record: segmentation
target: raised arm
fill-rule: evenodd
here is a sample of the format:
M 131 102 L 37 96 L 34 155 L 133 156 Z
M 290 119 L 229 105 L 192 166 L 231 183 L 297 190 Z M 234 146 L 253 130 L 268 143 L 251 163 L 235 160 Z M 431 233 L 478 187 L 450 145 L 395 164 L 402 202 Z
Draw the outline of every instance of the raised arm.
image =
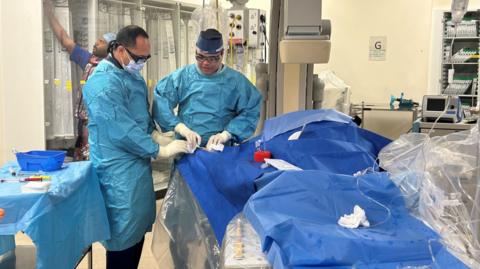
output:
M 75 43 L 73 39 L 69 37 L 65 30 L 59 22 L 57 18 L 55 17 L 54 8 L 53 4 L 52 4 L 51 0 L 43 0 L 45 16 L 46 16 L 49 22 L 49 24 L 53 31 L 55 35 L 64 48 L 66 48 L 69 54 L 73 52 L 75 45 Z

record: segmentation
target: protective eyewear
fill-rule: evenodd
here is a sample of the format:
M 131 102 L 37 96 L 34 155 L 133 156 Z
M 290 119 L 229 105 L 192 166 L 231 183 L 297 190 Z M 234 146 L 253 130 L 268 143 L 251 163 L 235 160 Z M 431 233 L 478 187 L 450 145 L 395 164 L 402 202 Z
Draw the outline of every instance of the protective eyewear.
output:
M 196 53 L 195 57 L 198 62 L 202 62 L 206 60 L 207 62 L 212 63 L 216 63 L 220 61 L 221 55 L 211 56 L 206 56 Z
M 125 49 L 131 57 L 135 63 L 145 63 L 151 56 L 152 55 L 144 56 L 139 56 L 135 54 L 130 51 L 125 47 Z

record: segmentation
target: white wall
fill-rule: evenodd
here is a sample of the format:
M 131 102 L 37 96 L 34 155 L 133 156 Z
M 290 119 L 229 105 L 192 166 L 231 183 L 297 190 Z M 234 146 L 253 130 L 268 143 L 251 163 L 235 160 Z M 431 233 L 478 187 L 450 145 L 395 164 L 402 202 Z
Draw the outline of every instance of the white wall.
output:
M 0 1 L 0 56 L 1 61 L 0 74 L 0 163 L 15 159 L 11 152 L 12 147 L 18 150 L 42 149 L 45 147 L 43 97 L 43 69 L 42 46 L 42 1 L 36 0 L 17 0 L 15 1 Z
M 330 69 L 336 72 L 339 77 L 352 87 L 352 102 L 358 102 L 362 101 L 388 103 L 390 94 L 398 95 L 403 91 L 407 97 L 419 101 L 426 91 L 428 82 L 428 70 L 431 24 L 432 0 L 361 0 L 324 0 L 322 18 L 332 20 L 332 46 L 330 63 L 325 65 L 315 65 L 315 72 L 326 69 Z M 387 36 L 387 46 L 386 61 L 369 61 L 369 36 Z

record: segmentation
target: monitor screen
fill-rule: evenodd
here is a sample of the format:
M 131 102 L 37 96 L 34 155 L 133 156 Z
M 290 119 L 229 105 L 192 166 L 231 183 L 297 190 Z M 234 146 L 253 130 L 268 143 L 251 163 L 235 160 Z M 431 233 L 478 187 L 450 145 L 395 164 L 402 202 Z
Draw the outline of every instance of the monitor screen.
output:
M 427 101 L 427 111 L 443 111 L 445 108 L 446 103 L 446 99 L 429 98 Z

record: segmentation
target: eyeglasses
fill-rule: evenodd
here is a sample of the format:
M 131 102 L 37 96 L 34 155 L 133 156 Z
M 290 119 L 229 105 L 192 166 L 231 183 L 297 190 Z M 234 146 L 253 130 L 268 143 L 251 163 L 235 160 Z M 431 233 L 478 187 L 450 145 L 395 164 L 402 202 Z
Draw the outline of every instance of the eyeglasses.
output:
M 125 49 L 131 57 L 135 63 L 145 63 L 151 56 L 152 55 L 144 56 L 139 56 L 135 54 L 130 51 L 125 47 Z
M 202 62 L 206 60 L 207 62 L 212 63 L 216 63 L 220 61 L 221 55 L 211 56 L 206 56 L 196 53 L 195 57 L 198 62 Z

